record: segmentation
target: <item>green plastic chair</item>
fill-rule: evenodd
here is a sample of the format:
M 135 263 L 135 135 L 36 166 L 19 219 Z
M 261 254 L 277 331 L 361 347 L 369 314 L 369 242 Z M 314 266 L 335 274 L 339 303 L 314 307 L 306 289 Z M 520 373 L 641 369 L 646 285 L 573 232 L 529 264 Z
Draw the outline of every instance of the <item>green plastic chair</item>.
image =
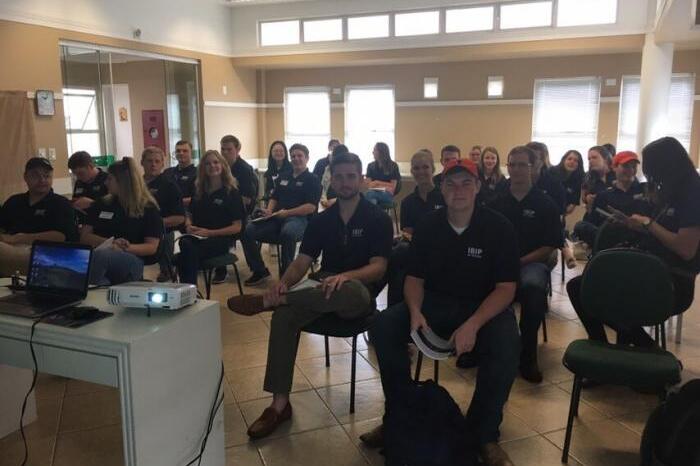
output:
M 674 295 L 673 284 L 667 267 L 658 257 L 637 250 L 617 248 L 601 251 L 592 258 L 584 272 L 581 284 L 582 306 L 591 316 L 608 323 L 629 326 L 653 326 L 663 323 L 672 313 L 674 306 Z M 563 365 L 574 374 L 574 379 L 562 458 L 565 464 L 568 460 L 573 421 L 577 414 L 583 377 L 602 383 L 634 387 L 658 392 L 661 399 L 665 398 L 666 388 L 680 382 L 680 363 L 673 354 L 660 348 L 642 348 L 618 345 L 589 340 L 575 340 L 567 348 L 563 358 Z
M 219 267 L 225 267 L 229 265 L 233 266 L 235 272 L 239 294 L 243 295 L 243 290 L 237 265 L 237 256 L 230 252 L 228 253 L 213 257 L 202 261 L 199 267 L 203 274 L 205 284 L 206 300 L 210 299 L 211 289 L 214 270 Z

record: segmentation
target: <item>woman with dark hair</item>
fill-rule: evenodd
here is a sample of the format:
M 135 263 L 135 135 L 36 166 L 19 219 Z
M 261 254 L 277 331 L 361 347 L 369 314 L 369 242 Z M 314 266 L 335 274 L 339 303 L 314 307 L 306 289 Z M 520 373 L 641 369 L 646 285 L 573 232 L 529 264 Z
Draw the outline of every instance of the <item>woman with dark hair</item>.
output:
M 586 210 L 582 220 L 575 225 L 573 234 L 575 238 L 584 241 L 591 247 L 593 246 L 592 241 L 595 236 L 595 217 L 593 213 L 593 208 L 595 201 L 597 195 L 602 192 L 613 186 L 615 179 L 615 174 L 612 168 L 612 159 L 613 155 L 603 146 L 592 146 L 588 152 L 589 170 L 584 177 L 582 185 L 582 197 Z
M 694 298 L 695 277 L 700 270 L 700 258 L 698 252 L 700 241 L 700 178 L 683 146 L 675 138 L 665 137 L 649 143 L 643 150 L 643 171 L 653 189 L 652 202 L 653 214 L 649 216 L 638 214 L 625 215 L 619 212 L 615 217 L 615 221 L 644 236 L 639 246 L 663 259 L 669 267 L 674 284 L 675 304 L 673 315 L 680 314 L 689 308 Z M 602 322 L 588 316 L 582 308 L 580 300 L 580 276 L 567 283 L 567 290 L 572 303 L 591 339 L 607 341 Z M 622 341 L 639 346 L 649 347 L 656 344 L 642 328 L 616 328 Z
M 292 168 L 287 147 L 283 141 L 277 140 L 272 143 L 269 149 L 267 169 L 264 174 L 265 185 L 264 188 L 264 199 L 266 200 L 270 198 L 271 193 L 275 186 L 275 182 L 281 174 L 288 174 L 292 172 Z
M 486 146 L 481 153 L 479 165 L 480 169 L 480 176 L 482 185 L 478 195 L 478 203 L 486 205 L 493 201 L 499 194 L 507 188 L 507 180 L 501 171 L 500 162 L 500 157 L 496 148 L 491 146 Z
M 585 173 L 583 167 L 583 161 L 581 153 L 576 150 L 568 150 L 561 159 L 559 163 L 550 169 L 550 174 L 561 182 L 566 194 L 566 206 L 564 216 L 571 214 L 574 210 L 576 206 L 580 204 L 581 196 L 581 187 Z M 568 268 L 575 268 L 576 262 L 573 252 L 565 238 L 565 245 L 561 250 L 566 264 Z
M 547 145 L 541 142 L 532 141 L 525 145 L 536 153 L 536 161 L 532 168 L 533 186 L 549 196 L 555 204 L 561 216 L 565 215 L 566 201 L 566 194 L 562 183 L 550 174 L 551 165 L 549 159 L 549 154 Z
M 178 271 L 181 283 L 197 284 L 197 276 L 200 261 L 227 253 L 234 242 L 234 237 L 242 231 L 246 215 L 242 198 L 237 188 L 237 182 L 229 170 L 227 160 L 217 151 L 209 149 L 199 163 L 194 195 L 190 204 L 191 218 L 187 219 L 186 232 L 194 236 L 185 236 L 180 239 L 180 253 L 178 259 Z
M 382 142 L 377 142 L 374 147 L 373 151 L 374 161 L 368 165 L 366 174 L 368 191 L 364 194 L 366 199 L 376 205 L 385 206 L 392 206 L 394 195 L 398 194 L 401 184 L 401 177 L 398 166 L 391 158 L 389 148 L 387 144 Z

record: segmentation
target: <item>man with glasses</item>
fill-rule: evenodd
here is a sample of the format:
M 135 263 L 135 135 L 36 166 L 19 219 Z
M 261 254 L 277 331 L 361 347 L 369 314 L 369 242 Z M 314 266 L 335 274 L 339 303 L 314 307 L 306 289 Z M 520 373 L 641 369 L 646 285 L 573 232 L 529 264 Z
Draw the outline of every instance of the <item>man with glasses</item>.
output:
M 516 294 L 516 299 L 521 305 L 520 326 L 522 348 L 520 358 L 520 373 L 525 380 L 534 383 L 540 383 L 543 378 L 537 362 L 537 340 L 538 330 L 547 308 L 547 289 L 550 271 L 546 263 L 552 252 L 563 245 L 563 238 L 558 210 L 552 199 L 532 186 L 532 172 L 536 164 L 537 154 L 527 146 L 517 146 L 509 152 L 507 165 L 509 174 L 508 189 L 489 206 L 504 215 L 513 225 L 516 231 L 520 260 L 520 277 Z
M 378 361 L 387 408 L 401 398 L 402 389 L 411 383 L 410 361 L 406 346 L 411 331 L 429 328 L 442 338 L 454 341 L 457 355 L 474 352 L 479 366 L 474 395 L 466 415 L 467 423 L 477 436 L 482 458 L 488 466 L 513 466 L 507 455 L 498 445 L 499 429 L 503 415 L 503 408 L 516 375 L 520 345 L 514 314 L 510 306 L 514 298 L 519 271 L 516 236 L 511 224 L 498 213 L 478 205 L 475 200 L 480 188 L 478 168 L 469 158 L 447 162 L 443 171 L 442 192 L 446 207 L 430 213 L 415 229 L 412 240 L 407 275 L 404 287 L 404 301 L 383 311 L 375 322 L 372 336 Z M 383 426 L 359 437 L 369 447 L 383 446 Z
M 0 210 L 0 229 L 4 232 L 0 234 L 0 275 L 8 276 L 17 271 L 26 275 L 31 245 L 35 240 L 58 241 L 78 241 L 78 232 L 73 208 L 66 198 L 53 192 L 52 186 L 53 176 L 53 167 L 46 158 L 35 157 L 28 160 L 25 166 L 24 179 L 28 188 L 27 192 L 11 196 Z

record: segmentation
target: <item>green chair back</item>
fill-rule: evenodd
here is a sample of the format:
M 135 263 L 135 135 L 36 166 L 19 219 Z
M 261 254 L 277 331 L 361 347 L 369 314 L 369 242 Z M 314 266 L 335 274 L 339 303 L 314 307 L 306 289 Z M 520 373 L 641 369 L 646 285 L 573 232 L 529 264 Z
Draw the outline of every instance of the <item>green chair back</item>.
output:
M 626 227 L 612 222 L 606 221 L 599 229 L 595 239 L 592 251 L 592 255 L 594 255 L 601 251 L 621 246 L 621 245 L 635 241 L 637 235 Z
M 633 249 L 616 248 L 602 251 L 592 258 L 583 274 L 581 285 L 581 298 L 583 308 L 588 315 L 603 321 L 628 326 L 650 326 L 662 323 L 671 316 L 674 308 L 674 289 L 669 270 L 663 261 L 651 254 Z

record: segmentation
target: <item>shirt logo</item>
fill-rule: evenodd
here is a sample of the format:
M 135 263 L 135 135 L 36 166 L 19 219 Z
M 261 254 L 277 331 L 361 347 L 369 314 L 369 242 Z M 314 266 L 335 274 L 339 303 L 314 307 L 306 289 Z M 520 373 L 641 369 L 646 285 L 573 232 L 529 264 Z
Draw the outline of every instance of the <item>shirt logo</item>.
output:
M 644 198 L 644 194 L 642 193 L 638 194 L 637 194 L 633 196 L 633 199 L 638 200 L 642 199 Z
M 352 229 L 351 236 L 354 237 L 362 237 L 363 235 L 363 228 L 354 228 L 356 229 Z
M 289 182 L 288 180 L 281 180 L 280 183 L 281 186 L 287 186 Z
M 101 211 L 99 215 L 99 219 L 103 219 L 110 220 L 114 217 L 114 212 L 102 211 Z
M 83 188 L 76 188 L 75 191 L 76 194 L 80 194 L 84 192 Z
M 534 218 L 535 216 L 535 211 L 530 209 L 524 209 L 522 213 L 524 218 Z
M 440 204 L 435 204 L 434 209 L 435 210 L 437 210 L 443 208 L 444 206 Z
M 150 194 L 157 194 L 158 190 L 157 188 L 152 188 L 148 190 L 152 193 Z
M 44 209 L 36 209 L 34 215 L 37 216 L 45 216 L 46 210 Z
M 297 183 L 296 181 L 296 186 L 298 187 L 303 186 L 304 183 L 300 181 L 298 181 Z
M 675 209 L 673 208 L 668 208 L 666 211 L 666 216 L 671 217 L 675 215 Z
M 471 247 L 467 247 L 467 257 L 478 259 L 482 259 L 483 249 L 481 248 Z
M 181 176 L 180 179 L 183 180 L 188 180 L 188 176 Z
M 213 203 L 216 205 L 221 205 L 223 204 L 223 200 L 219 198 L 217 198 L 213 200 Z

